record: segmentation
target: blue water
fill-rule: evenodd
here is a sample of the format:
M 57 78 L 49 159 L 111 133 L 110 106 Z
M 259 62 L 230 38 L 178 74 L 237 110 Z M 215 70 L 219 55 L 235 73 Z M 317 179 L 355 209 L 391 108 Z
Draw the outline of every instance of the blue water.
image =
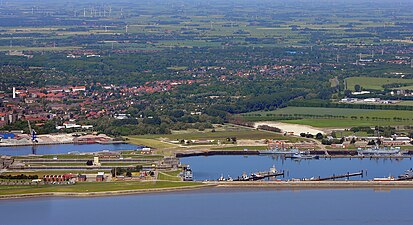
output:
M 367 171 L 367 175 L 363 177 L 352 177 L 351 180 L 360 179 L 372 179 L 375 177 L 387 177 L 391 175 L 396 177 L 404 172 L 404 171 L 413 167 L 413 160 L 409 159 L 396 160 L 394 159 L 355 159 L 341 158 L 331 159 L 305 160 L 297 161 L 290 159 L 273 158 L 269 156 L 212 156 L 208 157 L 197 157 L 181 158 L 180 161 L 185 164 L 189 164 L 193 171 L 194 179 L 199 180 L 216 180 L 222 175 L 226 177 L 229 175 L 234 178 L 242 175 L 243 172 L 250 173 L 262 171 L 268 171 L 274 164 L 278 170 L 284 170 L 286 174 L 284 178 L 278 177 L 282 179 L 320 177 L 326 177 L 335 175 L 361 171 L 362 170 Z
M 413 219 L 411 211 L 411 196 L 413 196 L 413 190 L 394 190 L 386 192 L 376 192 L 372 190 L 317 190 L 295 191 L 251 190 L 232 190 L 208 189 L 203 191 L 140 195 L 88 198 L 50 198 L 0 201 L 0 208 L 1 224 L 10 225 L 98 225 L 150 225 L 178 224 L 183 225 L 250 225 L 254 224 L 261 225 L 362 225 L 413 225 Z
M 18 156 L 21 155 L 36 154 L 40 155 L 49 154 L 64 154 L 75 151 L 82 152 L 95 152 L 105 150 L 115 151 L 120 150 L 136 150 L 139 146 L 134 145 L 130 144 L 75 144 L 61 144 L 59 145 L 46 145 L 30 146 L 8 147 L 0 147 L 0 155 Z

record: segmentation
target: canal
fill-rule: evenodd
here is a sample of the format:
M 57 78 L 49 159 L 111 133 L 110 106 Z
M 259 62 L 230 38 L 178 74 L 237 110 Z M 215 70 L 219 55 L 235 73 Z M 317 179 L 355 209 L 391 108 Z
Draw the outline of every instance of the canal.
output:
M 171 193 L 89 198 L 40 198 L 20 200 L 0 200 L 0 206 L 1 224 L 14 225 L 73 225 L 88 225 L 92 224 L 107 225 L 117 224 L 122 225 L 148 224 L 155 225 L 175 224 L 186 225 L 226 225 L 231 224 L 244 225 L 249 224 L 271 225 L 275 224 L 290 225 L 304 224 L 309 225 L 351 225 L 358 224 L 381 225 L 393 224 L 402 225 L 413 225 L 413 219 L 411 215 L 411 199 L 407 196 L 412 196 L 413 190 L 395 190 L 387 191 L 361 190 L 316 190 L 294 191 L 281 191 L 252 189 L 244 190 L 215 188 L 196 191 Z
M 225 177 L 230 176 L 234 178 L 241 176 L 243 172 L 250 173 L 262 171 L 268 171 L 274 164 L 278 171 L 285 170 L 285 177 L 278 177 L 281 179 L 321 177 L 327 177 L 333 175 L 344 174 L 348 172 L 357 172 L 363 170 L 367 172 L 364 177 L 352 177 L 351 180 L 370 179 L 377 177 L 387 177 L 391 175 L 396 177 L 404 172 L 404 171 L 413 167 L 413 162 L 410 158 L 400 159 L 358 159 L 340 158 L 326 159 L 322 158 L 318 160 L 298 160 L 278 158 L 270 156 L 211 156 L 205 157 L 203 156 L 180 158 L 181 163 L 190 165 L 192 169 L 195 180 L 216 180 L 222 175 Z
M 22 155 L 35 154 L 39 155 L 52 154 L 66 154 L 70 152 L 96 152 L 106 150 L 112 151 L 127 150 L 135 150 L 141 147 L 136 145 L 128 144 L 59 144 L 57 145 L 45 145 L 29 146 L 7 147 L 0 147 L 0 155 L 18 156 Z

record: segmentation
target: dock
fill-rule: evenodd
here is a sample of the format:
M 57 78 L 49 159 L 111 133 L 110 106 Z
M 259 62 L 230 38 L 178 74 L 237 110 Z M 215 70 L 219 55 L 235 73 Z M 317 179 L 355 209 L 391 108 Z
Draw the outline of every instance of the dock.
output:
M 347 158 L 370 159 L 378 159 L 382 158 L 397 159 L 411 159 L 413 155 L 413 151 L 409 150 L 405 151 L 404 154 L 390 155 L 366 155 L 362 156 L 358 155 L 357 151 L 353 150 L 327 150 L 323 151 L 319 150 L 309 150 L 307 155 L 313 156 L 317 156 L 320 158 L 332 159 L 333 158 Z M 178 152 L 175 155 L 176 158 L 181 158 L 199 156 L 211 156 L 240 155 L 263 155 L 268 156 L 272 154 L 263 154 L 258 150 L 214 150 L 206 149 L 204 150 L 190 150 Z M 289 154 L 279 154 L 279 156 L 284 157 Z
M 234 181 L 255 181 L 267 179 L 273 178 L 279 176 L 284 176 L 284 171 L 280 172 L 274 172 L 276 173 L 270 172 L 262 172 L 254 173 L 249 176 L 245 177 L 244 176 L 234 179 Z
M 259 155 L 259 151 L 253 150 L 246 150 L 248 151 L 242 150 L 205 150 L 203 151 L 192 151 L 180 152 L 176 153 L 176 158 L 180 158 L 198 156 L 205 156 L 224 155 Z
M 347 178 L 356 176 L 360 176 L 363 177 L 364 171 L 359 171 L 361 172 L 350 173 L 338 175 L 335 175 L 328 177 L 311 179 L 313 181 L 322 181 L 333 180 L 343 178 Z
M 390 181 L 386 182 L 368 181 L 349 181 L 342 180 L 338 181 L 271 181 L 265 182 L 243 181 L 225 181 L 221 182 L 217 181 L 211 181 L 203 182 L 201 183 L 212 185 L 216 185 L 216 187 L 229 188 L 267 188 L 271 190 L 301 190 L 324 189 L 365 189 L 384 190 L 397 189 L 404 188 L 413 189 L 413 181 Z

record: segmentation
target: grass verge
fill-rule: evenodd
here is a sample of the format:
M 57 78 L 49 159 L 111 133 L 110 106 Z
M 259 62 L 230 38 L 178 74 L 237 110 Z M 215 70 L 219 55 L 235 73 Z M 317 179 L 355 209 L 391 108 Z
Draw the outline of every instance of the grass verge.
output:
M 135 190 L 156 189 L 163 188 L 192 187 L 196 186 L 201 185 L 200 183 L 190 182 L 177 182 L 165 181 L 149 182 L 131 181 L 126 182 L 90 182 L 78 183 L 74 185 L 58 186 L 54 185 L 34 186 L 0 186 L 0 195 L 27 194 L 45 193 L 52 192 L 80 193 L 102 192 L 113 191 Z

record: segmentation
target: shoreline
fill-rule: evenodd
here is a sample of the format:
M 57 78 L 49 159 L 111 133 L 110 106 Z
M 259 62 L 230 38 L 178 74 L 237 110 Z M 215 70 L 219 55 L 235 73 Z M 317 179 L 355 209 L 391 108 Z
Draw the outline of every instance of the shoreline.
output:
M 271 181 L 257 182 L 251 181 L 233 182 L 235 181 L 227 182 L 219 182 L 215 181 L 211 182 L 203 182 L 210 184 L 216 184 L 216 187 L 232 188 L 267 188 L 293 190 L 300 189 L 300 190 L 323 189 L 373 189 L 377 188 L 388 189 L 413 189 L 413 181 L 370 181 L 361 180 L 359 181 Z
M 201 184 L 203 185 L 187 186 L 181 187 L 159 188 L 142 189 L 134 190 L 105 191 L 101 192 L 52 192 L 36 193 L 20 194 L 0 195 L 0 200 L 20 199 L 24 199 L 44 197 L 71 197 L 80 198 L 103 197 L 117 196 L 130 195 L 134 195 L 156 193 L 166 193 L 170 192 L 187 191 L 214 187 L 217 185 L 209 184 Z
M 161 193 L 180 192 L 203 189 L 211 189 L 213 188 L 230 190 L 231 189 L 247 189 L 251 190 L 255 189 L 276 190 L 325 190 L 362 189 L 385 190 L 408 189 L 413 189 L 413 181 L 271 181 L 259 182 L 253 181 L 233 182 L 235 181 L 228 182 L 208 181 L 206 182 L 199 182 L 200 185 L 180 187 L 162 188 L 157 188 L 134 190 L 105 191 L 103 192 L 85 192 L 81 193 L 75 192 L 52 192 L 38 193 L 20 194 L 0 195 L 0 200 L 20 199 L 24 199 L 44 197 L 71 197 L 80 198 L 103 197 L 146 194 Z

